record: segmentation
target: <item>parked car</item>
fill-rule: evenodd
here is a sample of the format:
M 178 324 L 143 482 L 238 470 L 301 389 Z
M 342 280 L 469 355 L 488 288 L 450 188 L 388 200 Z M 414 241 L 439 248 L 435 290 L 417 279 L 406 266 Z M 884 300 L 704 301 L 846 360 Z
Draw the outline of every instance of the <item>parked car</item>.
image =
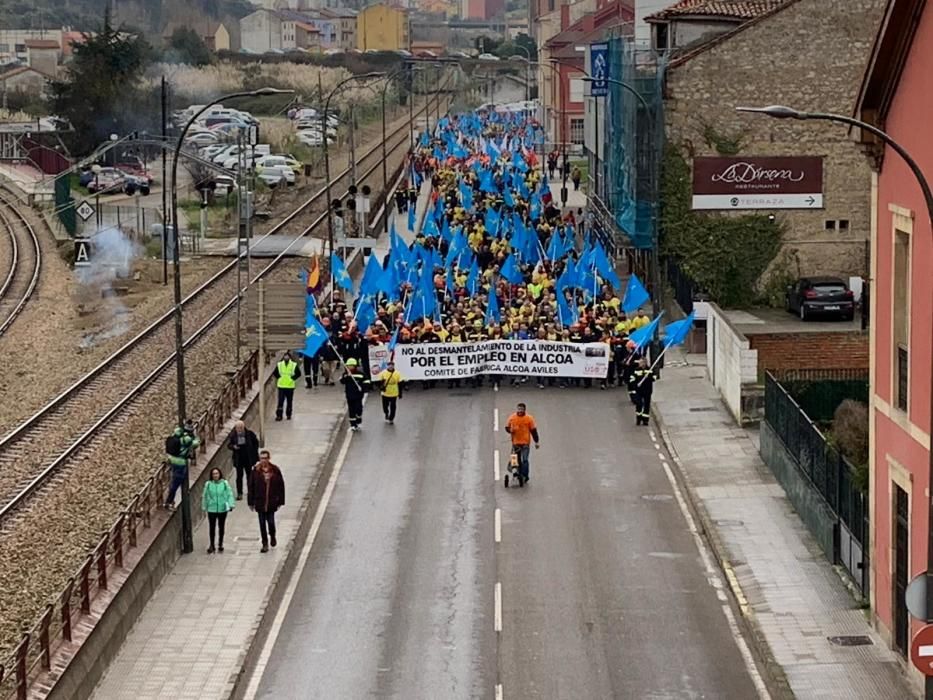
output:
M 789 312 L 796 313 L 804 321 L 820 315 L 827 317 L 836 317 L 850 322 L 854 317 L 855 309 L 854 294 L 843 279 L 836 277 L 822 276 L 802 277 L 793 285 L 788 287 L 786 294 L 786 308 Z
M 289 167 L 294 173 L 298 173 L 302 168 L 302 164 L 298 161 L 290 156 L 278 155 L 265 155 L 257 160 L 255 164 L 256 172 L 260 173 L 265 169 L 271 167 Z
M 491 61 L 500 61 L 499 57 L 489 53 L 482 53 L 477 56 L 478 60 Z
M 296 135 L 297 140 L 304 145 L 313 146 L 323 146 L 323 135 L 318 131 L 299 131 Z M 334 139 L 330 136 L 328 136 L 328 144 L 334 143 Z
M 270 186 L 276 186 L 280 184 L 284 181 L 287 185 L 294 185 L 296 177 L 294 171 L 290 168 L 286 166 L 265 167 L 262 171 L 257 171 L 257 178 L 261 181 Z
M 104 167 L 97 173 L 91 172 L 91 177 L 86 186 L 87 190 L 91 193 L 105 194 L 122 191 L 132 195 L 137 191 L 144 195 L 148 194 L 150 190 L 150 184 L 147 179 L 134 176 L 117 168 L 109 167 Z
M 185 142 L 198 146 L 218 143 L 221 135 L 207 131 L 200 131 L 202 132 L 191 133 L 186 137 Z

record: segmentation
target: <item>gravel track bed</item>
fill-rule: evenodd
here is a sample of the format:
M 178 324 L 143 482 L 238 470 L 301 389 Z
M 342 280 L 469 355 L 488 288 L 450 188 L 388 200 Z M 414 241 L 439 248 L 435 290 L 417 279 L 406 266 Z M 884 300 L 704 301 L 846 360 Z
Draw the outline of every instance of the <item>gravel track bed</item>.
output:
M 66 470 L 26 505 L 0 533 L 0 651 L 0 659 L 5 658 L 18 638 L 20 630 L 33 625 L 47 602 L 60 593 L 67 581 L 129 501 L 152 474 L 162 458 L 162 442 L 176 421 L 175 374 L 170 366 L 143 394 L 89 445 L 72 458 Z M 186 380 L 189 414 L 196 417 L 221 390 L 226 380 L 222 369 L 233 366 L 235 355 L 235 316 L 230 314 L 186 353 Z M 303 263 L 286 260 L 268 279 L 278 281 L 293 280 Z
M 115 404 L 153 368 L 164 359 L 174 346 L 174 323 L 169 320 L 64 403 L 49 413 L 23 436 L 6 445 L 0 457 L 0 505 L 5 505 L 37 474 L 78 438 Z M 230 272 L 185 307 L 184 334 L 187 338 L 207 321 L 225 303 L 236 294 L 236 274 Z
M 0 288 L 9 275 L 12 264 L 13 254 L 12 242 L 6 226 L 0 225 Z
M 130 313 L 114 316 L 115 307 L 123 302 L 116 299 L 104 299 L 96 291 L 93 308 L 87 301 L 86 309 L 94 308 L 93 317 L 82 313 L 79 298 L 90 296 L 58 254 L 55 243 L 44 226 L 38 232 L 43 252 L 43 264 L 36 290 L 18 318 L 0 338 L 0 353 L 4 366 L 0 376 L 0 395 L 11 398 L 0 402 L 0 437 L 7 434 L 92 369 L 160 315 L 169 310 L 172 304 L 172 285 L 155 284 L 141 293 Z M 217 258 L 205 258 L 183 263 L 182 288 L 186 295 L 230 261 Z M 98 328 L 102 329 L 98 343 L 82 345 L 81 339 Z

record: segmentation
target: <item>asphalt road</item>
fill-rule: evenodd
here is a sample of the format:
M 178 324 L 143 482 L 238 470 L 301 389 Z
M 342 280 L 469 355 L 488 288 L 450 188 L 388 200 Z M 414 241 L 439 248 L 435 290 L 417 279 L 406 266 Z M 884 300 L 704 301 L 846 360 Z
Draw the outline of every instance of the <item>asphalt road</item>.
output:
M 619 698 L 754 698 L 758 695 L 724 612 L 722 594 L 714 588 L 647 430 L 635 427 L 632 409 L 622 391 L 538 389 L 528 385 L 499 391 L 412 390 L 403 400 L 394 426 L 383 425 L 376 395 L 368 401 L 363 431 L 353 437 L 337 486 L 259 686 L 260 698 L 496 698 Z M 543 449 L 532 452 L 531 482 L 523 489 L 508 489 L 494 479 L 496 449 L 504 471 L 508 460 L 508 435 L 501 428 L 519 399 L 527 402 L 540 427 Z

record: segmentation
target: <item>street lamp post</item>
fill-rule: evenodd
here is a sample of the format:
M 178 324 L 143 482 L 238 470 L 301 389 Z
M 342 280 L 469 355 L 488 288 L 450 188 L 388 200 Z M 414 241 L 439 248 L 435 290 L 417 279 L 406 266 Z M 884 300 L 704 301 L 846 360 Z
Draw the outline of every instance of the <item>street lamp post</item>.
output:
M 384 73 L 374 72 L 351 76 L 338 83 L 326 98 L 322 114 L 322 135 L 325 170 L 325 185 L 328 231 L 328 240 L 329 254 L 333 254 L 335 250 L 333 212 L 331 203 L 330 168 L 327 129 L 327 119 L 330 101 L 337 92 L 345 85 L 353 81 L 381 77 Z M 351 123 L 350 128 L 354 128 Z
M 381 92 L 382 116 L 382 171 L 383 177 L 384 207 L 385 212 L 384 221 L 384 229 L 387 234 L 389 230 L 389 210 L 387 168 L 387 147 L 386 100 L 387 90 L 392 81 L 407 71 L 413 71 L 413 66 L 409 65 L 399 69 L 387 75 L 386 80 Z M 413 113 L 411 105 L 411 94 L 409 94 L 409 129 L 410 135 L 413 134 Z M 413 141 L 410 146 L 413 148 Z M 412 135 L 409 139 L 413 139 Z
M 179 265 L 180 261 L 179 250 L 180 246 L 178 221 L 177 190 L 177 168 L 180 154 L 186 134 L 193 123 L 210 107 L 227 100 L 248 96 L 262 96 L 280 94 L 290 94 L 294 91 L 271 88 L 262 88 L 257 90 L 233 93 L 223 96 L 204 106 L 187 121 L 179 135 L 173 157 L 171 186 L 172 228 L 173 244 L 172 259 L 174 278 L 174 309 L 176 382 L 178 425 L 183 426 L 187 420 L 185 383 L 182 302 Z M 191 516 L 189 481 L 187 475 L 182 484 L 181 512 L 182 516 L 182 553 L 189 553 L 193 551 L 193 536 Z
M 832 113 L 810 112 L 803 112 L 787 106 L 773 105 L 759 108 L 749 107 L 736 107 L 738 112 L 759 113 L 777 119 L 815 120 L 834 122 L 856 127 L 870 133 L 892 148 L 905 162 L 918 182 L 926 205 L 928 218 L 933 232 L 933 191 L 922 170 L 908 151 L 884 131 L 873 125 L 851 117 Z M 927 574 L 933 570 L 933 498 L 928 498 L 928 513 Z M 926 608 L 928 619 L 933 613 L 933 585 L 926 585 Z M 926 675 L 925 680 L 925 699 L 933 700 L 933 677 Z M 928 490 L 933 484 L 933 449 L 929 449 L 928 458 Z M 930 414 L 933 421 L 933 378 L 931 378 L 930 399 Z
M 525 53 L 526 66 L 525 75 L 525 98 L 526 102 L 530 100 L 530 66 L 532 62 L 530 51 L 527 47 L 516 44 L 513 47 Z M 518 56 L 514 56 L 517 58 L 522 58 Z

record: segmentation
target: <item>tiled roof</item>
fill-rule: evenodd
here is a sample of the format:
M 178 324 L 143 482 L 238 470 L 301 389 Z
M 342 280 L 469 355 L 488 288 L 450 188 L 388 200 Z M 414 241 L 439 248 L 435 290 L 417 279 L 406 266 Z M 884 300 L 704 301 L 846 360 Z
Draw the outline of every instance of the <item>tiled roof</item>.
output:
M 48 49 L 60 49 L 61 47 L 57 41 L 48 39 L 27 39 L 24 43 L 27 48 Z
M 770 12 L 785 4 L 788 0 L 680 0 L 671 6 L 647 17 L 646 21 L 660 21 L 689 16 L 718 17 L 727 19 L 746 20 L 753 19 Z

